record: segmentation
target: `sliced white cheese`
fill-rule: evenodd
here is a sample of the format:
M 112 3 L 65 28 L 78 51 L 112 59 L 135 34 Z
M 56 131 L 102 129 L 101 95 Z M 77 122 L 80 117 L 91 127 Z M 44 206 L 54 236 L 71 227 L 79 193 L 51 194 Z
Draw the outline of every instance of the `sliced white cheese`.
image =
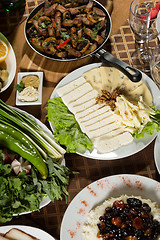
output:
M 118 128 L 116 129 L 115 129 L 111 131 L 110 131 L 107 133 L 103 134 L 100 136 L 94 139 L 93 140 L 94 145 L 97 149 L 98 147 L 99 141 L 104 138 L 107 140 L 120 134 L 124 133 L 124 130 L 122 128 Z
M 68 106 L 71 112 L 72 111 L 74 114 L 80 111 L 82 111 L 77 108 L 82 108 L 82 110 L 86 109 L 87 107 L 84 106 L 86 105 L 90 106 L 89 107 L 96 103 L 96 97 L 98 96 L 98 92 L 95 90 L 91 90 L 91 91 L 87 93 L 75 101 L 70 103 L 69 104 Z M 87 102 L 91 101 L 90 104 Z
M 112 67 L 105 67 L 104 66 L 97 68 L 93 69 L 88 72 L 84 73 L 81 78 L 77 79 L 76 80 L 57 90 L 57 93 L 61 96 L 63 101 L 74 115 L 80 126 L 82 131 L 92 140 L 99 153 L 103 153 L 113 151 L 116 149 L 133 141 L 133 138 L 131 134 L 135 129 L 140 128 L 142 123 L 145 122 L 146 123 L 149 119 L 148 110 L 146 114 L 144 105 L 139 103 L 134 104 L 130 102 L 123 96 L 117 97 L 116 105 L 116 109 L 113 113 L 110 108 L 110 107 L 105 104 L 107 103 L 101 104 L 96 103 L 96 97 L 100 94 L 102 90 L 107 90 L 110 92 L 118 88 L 124 89 L 124 93 L 132 98 L 136 97 L 139 101 L 139 96 L 145 97 L 145 102 L 152 102 L 152 96 L 148 92 L 147 88 L 142 81 L 135 83 L 131 81 L 120 71 Z
M 75 114 L 79 113 L 80 112 L 84 111 L 88 109 L 96 104 L 96 99 L 94 98 L 92 99 L 91 99 L 88 101 L 80 105 L 73 107 L 73 105 L 70 109 L 70 104 L 68 104 L 68 106 L 69 110 L 73 112 Z
M 88 131 L 92 131 L 98 129 L 99 129 L 104 126 L 109 124 L 115 122 L 116 118 L 116 116 L 114 115 L 109 115 L 108 117 L 104 119 L 100 119 L 96 122 L 93 124 L 87 126 Z
M 99 139 L 98 143 L 96 144 L 97 146 L 97 151 L 100 153 L 104 153 L 113 151 L 117 149 L 122 146 L 126 145 L 132 142 L 133 140 L 133 138 L 131 134 L 127 132 L 123 132 L 125 133 L 119 134 L 116 136 L 108 138 L 109 137 L 105 136 Z
M 106 105 L 104 104 L 99 105 L 101 104 L 96 104 L 94 105 L 88 109 L 85 110 L 85 111 L 77 113 L 76 115 L 75 113 L 75 117 L 77 121 L 83 118 L 96 111 L 102 107 Z
M 103 123 L 104 125 L 109 123 L 113 121 L 113 113 L 112 111 L 108 111 L 104 113 L 93 118 L 89 120 L 84 122 L 78 121 L 82 131 L 85 132 L 89 130 L 89 131 L 98 128 L 100 123 Z M 108 119 L 110 120 L 107 120 Z
M 86 132 L 85 132 L 91 140 L 94 138 L 95 138 L 107 133 L 116 129 L 119 128 L 119 127 L 116 122 L 112 122 L 114 123 L 109 124 L 97 129 L 90 131 L 87 129 L 86 128 Z
M 81 78 L 78 78 L 75 80 L 69 83 L 64 86 L 57 89 L 57 94 L 61 97 L 77 88 L 78 87 L 84 84 L 85 82 L 86 84 L 86 81 L 84 77 L 79 77 Z
M 68 93 L 63 96 L 62 95 L 62 99 L 65 105 L 66 104 L 68 107 L 68 104 L 75 101 L 86 94 L 87 93 L 91 91 L 92 90 L 93 90 L 92 86 L 88 83 L 87 82 L 82 85 L 78 87 L 72 91 Z
M 114 120 L 114 115 L 112 111 L 108 111 L 91 119 L 85 122 L 81 122 L 81 124 L 83 124 L 87 127 L 91 125 L 95 125 L 97 122 L 100 123 L 103 121 L 106 123 L 108 123 L 110 121 Z M 108 122 L 109 117 L 110 119 Z
M 85 122 L 90 120 L 96 117 L 96 116 L 100 116 L 109 111 L 111 111 L 110 107 L 106 105 L 103 106 L 101 107 L 101 104 L 100 106 L 101 108 L 98 109 L 96 110 L 98 111 L 93 111 L 93 112 L 83 117 L 79 118 L 80 123 L 81 122 Z

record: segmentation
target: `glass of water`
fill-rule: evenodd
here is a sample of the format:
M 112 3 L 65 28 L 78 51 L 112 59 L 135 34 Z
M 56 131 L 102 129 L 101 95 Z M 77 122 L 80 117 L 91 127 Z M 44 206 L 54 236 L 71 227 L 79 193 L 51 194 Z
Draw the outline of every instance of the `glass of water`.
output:
M 153 50 L 152 52 L 150 64 L 150 69 L 152 78 L 159 88 L 160 88 L 160 45 L 157 45 Z
M 144 65 L 144 71 L 148 72 L 150 71 L 149 64 L 151 56 L 151 49 L 149 46 L 149 41 L 150 41 L 156 38 L 160 33 L 160 29 L 159 25 L 160 21 L 160 13 L 159 11 L 155 12 L 155 10 L 158 7 L 155 0 L 133 0 L 130 6 L 129 17 L 129 23 L 135 37 L 136 49 L 135 53 L 133 53 L 134 57 L 138 59 L 141 64 Z

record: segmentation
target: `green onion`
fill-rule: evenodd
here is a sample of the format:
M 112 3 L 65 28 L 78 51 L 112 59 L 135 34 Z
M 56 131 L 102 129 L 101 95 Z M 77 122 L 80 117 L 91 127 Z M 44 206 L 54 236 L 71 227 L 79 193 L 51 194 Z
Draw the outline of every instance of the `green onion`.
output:
M 54 141 L 54 139 L 44 132 L 42 128 L 33 120 L 27 116 L 23 113 L 14 108 L 11 107 L 7 105 L 1 100 L 0 101 L 0 121 L 2 121 L 2 120 L 7 123 L 22 131 L 28 138 L 32 139 L 32 142 L 36 147 L 39 146 L 38 149 L 41 152 L 42 156 L 46 158 L 46 154 L 53 160 L 58 160 L 62 158 L 62 156 L 65 152 L 65 150 Z

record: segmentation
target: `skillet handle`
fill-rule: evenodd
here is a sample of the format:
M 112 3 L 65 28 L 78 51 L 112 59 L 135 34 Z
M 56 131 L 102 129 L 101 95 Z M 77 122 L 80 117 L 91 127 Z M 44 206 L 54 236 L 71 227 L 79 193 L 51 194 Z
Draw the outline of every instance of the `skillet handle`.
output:
M 103 62 L 106 63 L 106 62 L 111 66 L 115 67 L 121 71 L 126 75 L 127 75 L 129 79 L 133 82 L 139 82 L 141 80 L 142 76 L 141 72 L 138 70 L 132 67 L 126 63 L 118 59 L 108 52 L 103 49 L 99 50 L 95 55 Z

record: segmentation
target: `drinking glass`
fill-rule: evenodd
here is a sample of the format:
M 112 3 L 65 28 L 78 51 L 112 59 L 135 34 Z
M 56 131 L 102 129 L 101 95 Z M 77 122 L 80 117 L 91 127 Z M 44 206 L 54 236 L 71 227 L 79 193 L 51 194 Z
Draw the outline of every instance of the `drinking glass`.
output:
M 129 15 L 129 23 L 132 30 L 135 36 L 135 42 L 136 50 L 134 54 L 138 59 L 143 66 L 144 64 L 144 71 L 146 72 L 150 71 L 149 63 L 151 58 L 151 49 L 149 46 L 149 41 L 154 39 L 158 36 L 160 32 L 160 28 L 158 26 L 158 21 L 160 20 L 159 7 L 154 0 L 147 0 L 149 1 L 141 0 L 133 0 L 130 6 Z
M 152 78 L 158 87 L 160 88 L 160 46 L 158 46 L 160 45 L 156 46 L 152 52 L 150 64 L 150 69 Z

